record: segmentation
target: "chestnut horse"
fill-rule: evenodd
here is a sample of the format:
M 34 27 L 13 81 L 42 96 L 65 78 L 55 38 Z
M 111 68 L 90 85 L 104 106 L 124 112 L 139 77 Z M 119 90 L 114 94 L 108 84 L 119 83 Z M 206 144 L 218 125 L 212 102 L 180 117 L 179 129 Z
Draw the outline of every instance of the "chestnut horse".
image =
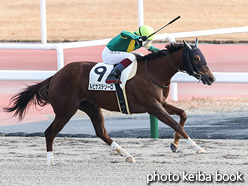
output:
M 96 63 L 94 62 L 74 62 L 67 65 L 51 77 L 39 83 L 29 86 L 22 92 L 12 97 L 10 106 L 3 109 L 7 112 L 14 112 L 14 116 L 18 116 L 20 120 L 23 118 L 28 107 L 31 103 L 43 106 L 48 103 L 52 106 L 55 113 L 55 118 L 51 125 L 46 129 L 45 133 L 47 152 L 47 165 L 54 165 L 53 156 L 53 143 L 54 139 L 78 109 L 86 113 L 90 118 L 93 124 L 97 136 L 107 143 L 110 147 L 121 155 L 125 156 L 125 160 L 129 162 L 135 162 L 134 158 L 110 138 L 105 128 L 103 115 L 101 108 L 113 111 L 119 111 L 118 105 L 115 92 L 111 91 L 96 91 L 88 90 L 89 78 L 89 72 Z M 209 86 L 216 80 L 208 67 L 204 56 L 198 47 L 198 40 L 196 39 L 195 45 L 190 45 L 183 40 L 183 44 L 177 43 L 173 43 L 166 46 L 166 49 L 156 53 L 152 53 L 142 57 L 137 55 L 137 61 L 138 65 L 136 75 L 126 83 L 126 94 L 128 99 L 129 109 L 131 113 L 148 113 L 154 116 L 175 130 L 174 141 L 171 145 L 172 152 L 176 152 L 181 135 L 190 146 L 198 153 L 202 153 L 206 151 L 199 146 L 188 136 L 183 127 L 186 120 L 186 114 L 184 110 L 174 107 L 166 102 L 166 98 L 168 97 L 171 78 L 179 71 L 183 71 L 193 76 Z M 175 114 L 180 116 L 179 124 L 169 114 Z

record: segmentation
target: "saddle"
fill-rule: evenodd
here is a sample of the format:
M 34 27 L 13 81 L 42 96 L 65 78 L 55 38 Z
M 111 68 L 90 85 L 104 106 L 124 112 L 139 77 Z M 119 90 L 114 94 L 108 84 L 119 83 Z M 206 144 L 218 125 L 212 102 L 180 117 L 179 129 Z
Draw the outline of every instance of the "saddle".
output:
M 126 82 L 134 77 L 136 73 L 137 69 L 137 62 L 135 59 L 135 61 L 122 71 L 122 73 L 120 79 L 122 83 L 123 84 L 109 84 L 105 83 L 106 78 L 107 78 L 111 71 L 114 67 L 114 65 L 106 64 L 102 62 L 96 64 L 91 70 L 89 74 L 89 83 L 88 90 L 99 91 L 115 91 L 117 95 L 117 99 L 119 106 L 119 108 L 121 112 L 126 114 L 130 114 L 127 99 L 125 88 Z

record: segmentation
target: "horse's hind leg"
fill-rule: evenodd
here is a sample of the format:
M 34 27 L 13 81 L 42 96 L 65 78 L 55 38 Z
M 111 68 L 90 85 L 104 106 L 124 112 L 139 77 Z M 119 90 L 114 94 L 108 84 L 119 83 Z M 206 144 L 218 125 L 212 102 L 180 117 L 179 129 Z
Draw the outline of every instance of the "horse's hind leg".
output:
M 68 109 L 64 109 L 59 112 L 56 112 L 55 110 L 56 115 L 54 120 L 51 124 L 46 130 L 45 133 L 46 140 L 47 154 L 47 165 L 54 165 L 53 156 L 53 143 L 54 139 L 57 135 L 63 128 L 70 119 L 75 113 L 77 111 L 77 107 L 72 108 Z
M 126 157 L 126 161 L 129 162 L 135 162 L 134 158 L 121 147 L 115 142 L 110 138 L 106 130 L 104 123 L 104 119 L 101 108 L 98 107 L 94 105 L 89 102 L 86 101 L 81 103 L 79 109 L 85 112 L 90 118 L 92 122 L 97 136 L 103 140 L 105 142 L 115 151 L 119 154 Z
M 175 114 L 179 116 L 180 118 L 179 124 L 183 127 L 184 127 L 185 122 L 187 118 L 187 116 L 184 110 L 178 108 L 167 103 L 164 103 L 163 106 L 166 111 L 170 114 L 173 115 Z M 179 143 L 179 139 L 181 138 L 181 134 L 177 132 L 175 132 L 174 137 L 174 141 L 171 145 L 171 148 L 173 152 L 177 152 L 177 148 Z

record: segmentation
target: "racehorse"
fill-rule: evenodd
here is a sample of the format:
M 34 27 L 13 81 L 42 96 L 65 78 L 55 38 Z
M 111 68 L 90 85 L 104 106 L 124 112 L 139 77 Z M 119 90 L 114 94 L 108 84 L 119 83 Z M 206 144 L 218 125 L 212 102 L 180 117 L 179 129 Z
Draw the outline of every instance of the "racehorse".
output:
M 51 125 L 46 129 L 45 133 L 47 153 L 47 165 L 54 165 L 53 156 L 53 143 L 54 139 L 78 109 L 86 113 L 90 118 L 93 124 L 97 136 L 107 143 L 110 147 L 121 155 L 125 156 L 125 160 L 129 162 L 135 162 L 134 158 L 115 142 L 110 138 L 105 128 L 104 119 L 101 108 L 113 111 L 119 111 L 118 105 L 115 92 L 111 91 L 96 91 L 88 90 L 89 78 L 89 72 L 97 62 L 72 62 L 65 66 L 54 75 L 43 81 L 26 87 L 26 89 L 11 98 L 10 105 L 3 110 L 7 112 L 13 112 L 14 116 L 18 116 L 20 120 L 22 120 L 28 107 L 31 103 L 42 106 L 46 105 L 47 103 L 51 104 L 55 114 L 55 118 Z M 196 78 L 204 84 L 210 85 L 216 80 L 208 67 L 204 56 L 198 47 L 198 39 L 196 39 L 195 44 L 191 45 L 184 41 L 181 43 L 171 43 L 163 50 L 143 56 L 137 56 L 137 62 L 138 66 L 136 75 L 126 83 L 126 94 L 128 99 L 129 109 L 131 113 L 148 113 L 154 116 L 175 130 L 174 141 L 171 145 L 172 152 L 177 152 L 179 140 L 181 136 L 185 139 L 189 146 L 193 148 L 197 154 L 207 152 L 199 146 L 188 136 L 183 127 L 187 118 L 185 111 L 169 104 L 166 102 L 169 92 L 171 78 L 175 74 L 180 71 L 187 73 Z M 178 124 L 169 114 L 175 114 L 181 116 Z

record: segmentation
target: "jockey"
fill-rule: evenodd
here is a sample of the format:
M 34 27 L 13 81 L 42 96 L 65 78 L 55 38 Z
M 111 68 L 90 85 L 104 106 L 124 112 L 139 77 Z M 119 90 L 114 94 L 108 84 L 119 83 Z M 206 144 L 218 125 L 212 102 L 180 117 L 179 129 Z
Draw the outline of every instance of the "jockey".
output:
M 144 25 L 139 27 L 139 29 L 135 32 L 126 31 L 122 31 L 119 35 L 113 38 L 107 45 L 104 49 L 102 53 L 102 59 L 104 63 L 109 64 L 117 64 L 106 79 L 106 83 L 114 83 L 119 84 L 123 83 L 120 80 L 121 72 L 128 66 L 133 62 L 136 60 L 135 54 L 131 53 L 131 52 L 139 48 L 143 47 L 152 52 L 156 52 L 160 50 L 152 45 L 152 40 L 154 39 L 154 35 L 148 38 L 148 36 L 155 32 L 154 31 L 153 28 L 147 25 Z

